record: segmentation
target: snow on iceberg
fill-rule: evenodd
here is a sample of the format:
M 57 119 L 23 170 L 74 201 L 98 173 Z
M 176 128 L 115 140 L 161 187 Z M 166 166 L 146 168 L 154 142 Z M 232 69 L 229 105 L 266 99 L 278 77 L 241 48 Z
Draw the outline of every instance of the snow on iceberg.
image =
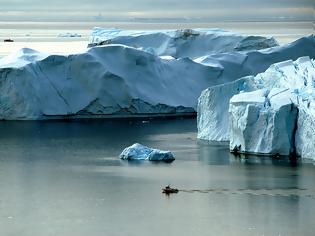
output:
M 171 56 L 175 58 L 182 58 L 184 57 L 195 58 L 214 53 L 230 52 L 237 51 L 256 50 L 278 46 L 277 41 L 273 38 L 257 36 L 247 36 L 219 29 L 195 29 L 173 30 L 146 30 L 142 31 L 136 30 L 126 30 L 111 28 L 103 28 L 95 27 L 91 34 L 89 47 L 110 44 L 121 44 L 133 47 L 161 56 Z
M 308 56 L 311 58 L 315 58 L 315 35 L 311 35 L 306 37 L 303 37 L 291 43 L 286 44 L 281 46 L 271 48 L 259 50 L 255 50 L 244 52 L 234 52 L 214 54 L 203 56 L 194 60 L 196 62 L 208 66 L 213 66 L 217 67 L 222 68 L 222 78 L 235 78 L 232 80 L 221 81 L 221 84 L 235 80 L 246 76 L 253 75 L 254 76 L 267 70 L 270 65 L 283 61 L 290 60 L 295 60 L 299 58 L 299 57 Z
M 42 60 L 48 56 L 48 54 L 38 52 L 38 51 L 28 48 L 22 48 L 14 53 L 2 58 L 0 58 L 0 69 L 3 68 L 8 68 L 12 67 L 13 68 L 17 68 L 22 67 L 26 65 L 37 61 Z
M 120 158 L 124 160 L 139 160 L 158 161 L 171 162 L 175 160 L 175 159 L 173 155 L 170 151 L 164 151 L 147 147 L 138 143 L 136 143 L 131 146 L 124 149 L 122 153 L 120 154 Z
M 199 132 L 198 137 L 203 139 L 220 141 L 221 139 L 230 140 L 230 146 L 231 150 L 249 153 L 278 154 L 282 155 L 296 154 L 306 158 L 310 158 L 315 159 L 315 131 L 314 127 L 315 121 L 315 61 L 307 57 L 303 57 L 294 61 L 290 60 L 274 64 L 265 72 L 253 77 L 242 78 L 231 83 L 210 88 L 203 92 L 199 100 L 199 104 L 198 111 L 202 112 L 198 116 L 198 128 Z M 226 94 L 229 99 L 229 106 L 226 103 L 228 99 L 223 99 L 220 107 L 219 93 Z M 218 122 L 221 113 L 225 122 Z M 210 113 L 217 114 L 205 116 Z M 215 136 L 216 131 L 219 135 Z M 209 120 L 205 121 L 208 116 Z M 214 101 L 210 101 L 213 97 Z

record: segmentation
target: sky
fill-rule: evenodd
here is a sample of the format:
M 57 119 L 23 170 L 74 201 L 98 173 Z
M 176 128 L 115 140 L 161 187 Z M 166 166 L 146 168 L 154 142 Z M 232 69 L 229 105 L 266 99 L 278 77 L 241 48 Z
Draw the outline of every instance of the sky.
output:
M 38 21 L 42 20 L 61 21 L 79 21 L 108 20 L 121 20 L 136 19 L 140 20 L 151 19 L 181 20 L 192 21 L 200 21 L 207 20 L 211 21 L 230 20 L 311 20 L 315 16 L 314 11 L 315 0 L 78 0 L 74 1 L 60 0 L 0 0 L 0 21 Z

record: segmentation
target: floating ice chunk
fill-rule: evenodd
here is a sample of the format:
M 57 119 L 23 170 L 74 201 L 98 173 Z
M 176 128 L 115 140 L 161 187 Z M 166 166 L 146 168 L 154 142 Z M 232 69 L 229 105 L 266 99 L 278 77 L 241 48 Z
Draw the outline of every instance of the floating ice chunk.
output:
M 173 155 L 170 151 L 164 151 L 147 147 L 138 143 L 136 143 L 131 146 L 124 149 L 122 153 L 120 154 L 120 158 L 126 160 L 139 160 L 158 161 L 171 162 L 175 160 L 174 156 Z
M 67 33 L 60 33 L 59 32 L 58 37 L 71 37 L 69 38 L 77 37 L 81 37 L 83 36 L 77 33 L 65 32 Z

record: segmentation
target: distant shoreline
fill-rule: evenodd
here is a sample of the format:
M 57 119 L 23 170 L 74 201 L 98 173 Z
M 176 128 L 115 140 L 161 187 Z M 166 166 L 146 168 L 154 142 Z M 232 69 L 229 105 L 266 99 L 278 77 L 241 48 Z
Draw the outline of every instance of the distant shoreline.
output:
M 31 22 L 17 21 L 0 21 L 0 57 L 5 56 L 21 48 L 26 47 L 32 48 L 39 51 L 56 54 L 63 54 L 76 53 L 86 49 L 88 44 L 90 34 L 93 27 L 116 28 L 120 28 L 130 30 L 148 30 L 171 29 L 200 28 L 219 28 L 248 35 L 256 35 L 261 36 L 274 37 L 282 44 L 291 42 L 301 37 L 314 33 L 314 27 L 313 22 L 309 21 L 237 21 L 203 22 L 184 22 L 180 23 L 170 22 L 166 23 L 160 22 L 136 22 L 132 21 L 128 22 L 117 21 L 107 22 L 98 21 L 82 22 L 75 21 L 69 22 L 43 22 L 35 21 Z M 80 34 L 82 37 L 77 38 L 73 37 L 57 37 L 61 33 L 71 33 Z M 13 39 L 14 43 L 4 43 L 3 41 L 8 38 Z

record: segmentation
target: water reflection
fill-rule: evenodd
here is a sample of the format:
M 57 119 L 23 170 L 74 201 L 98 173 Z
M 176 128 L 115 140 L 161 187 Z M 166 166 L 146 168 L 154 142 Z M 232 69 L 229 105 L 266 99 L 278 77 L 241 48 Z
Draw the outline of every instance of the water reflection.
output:
M 228 165 L 232 164 L 253 165 L 269 165 L 290 166 L 295 167 L 301 164 L 301 158 L 293 159 L 287 156 L 279 156 L 279 157 L 264 155 L 236 154 L 229 152 L 229 146 L 228 142 L 212 142 L 201 140 L 197 140 L 198 149 L 199 161 L 203 163 L 213 165 Z

